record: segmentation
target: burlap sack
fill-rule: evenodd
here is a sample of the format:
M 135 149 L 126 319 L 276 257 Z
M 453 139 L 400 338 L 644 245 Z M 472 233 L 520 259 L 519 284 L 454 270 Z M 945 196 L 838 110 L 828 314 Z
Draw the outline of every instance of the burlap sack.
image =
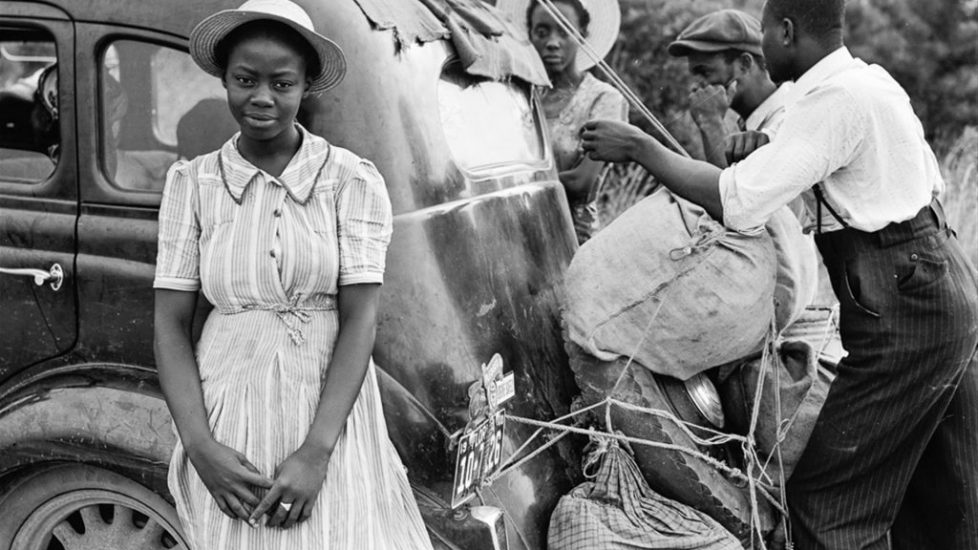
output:
M 776 211 L 765 226 L 772 239 L 776 251 L 777 261 L 776 285 L 774 291 L 776 328 L 779 333 L 796 320 L 804 313 L 806 307 L 814 301 L 818 288 L 818 276 L 819 262 L 814 242 L 811 236 L 803 233 L 801 225 L 793 212 L 786 206 Z
M 784 342 L 778 350 L 780 361 L 772 361 L 764 375 L 758 420 L 755 435 L 756 446 L 763 459 L 770 457 L 777 447 L 779 425 L 790 422 L 781 445 L 781 456 L 785 481 L 789 478 L 804 451 L 828 392 L 833 376 L 818 367 L 817 355 L 809 343 L 800 341 Z M 718 386 L 729 431 L 742 434 L 747 433 L 755 400 L 755 390 L 763 365 L 761 358 L 747 361 L 732 369 L 727 377 Z M 772 469 L 778 464 L 776 458 L 771 460 Z M 780 396 L 780 412 L 776 398 Z
M 630 208 L 581 247 L 573 259 L 565 277 L 565 319 L 570 339 L 598 358 L 608 361 L 635 353 L 637 361 L 654 371 L 684 380 L 701 371 L 751 354 L 760 349 L 771 324 L 777 259 L 771 237 L 765 230 L 751 236 L 730 231 L 708 216 L 703 209 L 662 189 Z

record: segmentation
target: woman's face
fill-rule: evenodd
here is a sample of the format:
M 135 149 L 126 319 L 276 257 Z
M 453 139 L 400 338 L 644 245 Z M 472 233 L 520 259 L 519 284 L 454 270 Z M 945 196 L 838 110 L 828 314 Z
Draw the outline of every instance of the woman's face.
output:
M 224 79 L 230 111 L 239 125 L 243 136 L 256 141 L 268 141 L 294 130 L 294 122 L 301 102 L 307 95 L 308 83 L 306 75 L 306 64 L 301 53 L 275 37 L 257 35 L 244 38 L 236 44 L 229 53 Z
M 542 60 L 548 73 L 554 75 L 562 73 L 573 67 L 576 59 L 578 48 L 578 43 L 565 33 L 562 28 L 546 8 L 538 4 L 533 10 L 530 19 L 530 39 Z M 575 9 L 567 3 L 558 1 L 553 3 L 558 10 L 574 27 L 580 34 L 584 34 L 581 29 L 579 16 Z

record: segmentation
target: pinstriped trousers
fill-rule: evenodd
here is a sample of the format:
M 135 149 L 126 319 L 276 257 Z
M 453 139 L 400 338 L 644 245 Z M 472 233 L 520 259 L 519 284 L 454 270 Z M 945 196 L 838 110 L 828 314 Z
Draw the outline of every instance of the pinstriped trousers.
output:
M 902 548 L 953 550 L 978 550 L 978 350 L 978 276 L 945 223 L 940 205 L 936 201 L 911 220 L 868 234 L 850 228 L 815 236 L 840 305 L 840 333 L 849 355 L 842 360 L 809 443 L 787 487 L 793 538 L 798 549 L 875 549 Z

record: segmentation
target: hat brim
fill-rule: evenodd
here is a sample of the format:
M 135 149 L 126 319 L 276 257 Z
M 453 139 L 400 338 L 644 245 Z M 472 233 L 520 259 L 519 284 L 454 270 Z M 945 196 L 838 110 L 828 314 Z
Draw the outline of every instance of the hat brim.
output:
M 763 56 L 761 48 L 753 44 L 733 43 L 724 43 L 694 40 L 676 40 L 668 45 L 667 50 L 670 55 L 674 57 L 685 57 L 695 52 L 704 53 L 712 53 L 730 50 L 737 50 L 744 51 L 761 56 Z
M 329 90 L 341 82 L 346 72 L 346 60 L 341 48 L 333 41 L 286 18 L 263 12 L 237 10 L 233 9 L 218 12 L 201 21 L 192 31 L 189 38 L 189 47 L 191 56 L 197 65 L 207 73 L 223 79 L 223 68 L 220 67 L 215 55 L 215 48 L 231 31 L 245 23 L 258 20 L 272 20 L 286 25 L 301 35 L 310 45 L 317 54 L 320 65 L 319 73 L 310 77 L 311 82 L 308 92 L 316 94 Z
M 590 20 L 585 39 L 597 55 L 602 59 L 608 55 L 616 42 L 619 34 L 621 19 L 621 13 L 618 0 L 582 0 L 582 4 L 590 16 Z M 529 41 L 527 11 L 532 0 L 498 0 L 496 6 L 504 15 L 508 16 L 522 34 L 521 38 Z M 597 61 L 582 50 L 578 50 L 574 65 L 578 71 L 585 71 L 597 65 Z

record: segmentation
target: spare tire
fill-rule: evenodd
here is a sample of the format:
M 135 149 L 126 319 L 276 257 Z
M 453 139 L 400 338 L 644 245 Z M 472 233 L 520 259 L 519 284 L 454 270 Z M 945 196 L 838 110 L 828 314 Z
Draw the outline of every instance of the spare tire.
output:
M 652 489 L 667 497 L 693 507 L 711 516 L 749 547 L 753 536 L 750 492 L 747 484 L 735 482 L 704 460 L 684 452 L 645 445 L 632 445 L 638 466 Z M 607 397 L 645 408 L 664 410 L 682 420 L 699 426 L 712 427 L 694 403 L 683 382 L 675 378 L 655 373 L 637 363 L 626 369 L 627 358 L 604 361 L 596 358 L 578 345 L 568 341 L 567 348 L 570 364 L 581 392 L 581 405 L 586 406 L 599 402 Z M 737 466 L 737 450 L 723 447 L 701 447 L 673 422 L 661 417 L 612 406 L 610 413 L 613 428 L 628 436 L 698 450 L 704 454 Z M 760 527 L 765 536 L 774 529 L 777 518 L 775 510 L 762 496 L 758 495 Z M 605 409 L 593 411 L 604 428 Z

